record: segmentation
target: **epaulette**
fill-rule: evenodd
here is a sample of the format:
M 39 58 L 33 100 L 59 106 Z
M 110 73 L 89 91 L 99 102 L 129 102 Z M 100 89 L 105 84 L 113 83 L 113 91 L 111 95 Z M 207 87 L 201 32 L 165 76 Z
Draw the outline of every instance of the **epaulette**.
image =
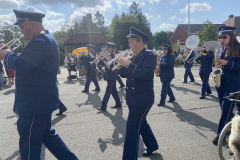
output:
M 146 51 L 149 55 L 154 56 L 156 56 L 156 53 L 152 50 L 146 49 Z

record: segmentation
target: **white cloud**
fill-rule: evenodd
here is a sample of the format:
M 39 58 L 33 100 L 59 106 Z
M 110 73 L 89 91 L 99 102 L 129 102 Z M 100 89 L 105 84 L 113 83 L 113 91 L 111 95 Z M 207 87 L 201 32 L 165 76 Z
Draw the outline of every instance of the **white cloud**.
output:
M 183 18 L 185 19 L 180 18 L 178 19 L 180 23 L 181 22 L 188 23 L 188 17 Z M 190 22 L 195 22 L 196 20 L 190 18 Z
M 20 4 L 21 3 L 16 0 L 0 0 L 0 9 L 8 9 L 19 8 Z
M 174 16 L 170 17 L 170 20 L 174 20 L 176 17 L 177 16 Z
M 169 24 L 163 23 L 159 28 L 163 30 L 169 30 L 173 31 L 176 27 L 175 25 L 171 24 Z
M 64 18 L 55 20 L 49 20 L 48 22 L 47 18 L 44 18 L 43 22 L 44 28 L 50 31 L 51 32 L 53 32 L 60 29 L 64 23 L 65 22 Z
M 89 7 L 93 7 L 99 5 L 103 5 L 103 1 L 105 0 L 20 0 L 21 5 L 22 4 L 26 3 L 32 5 L 39 5 L 50 6 L 60 4 L 71 4 L 71 5 L 76 7 L 77 8 Z
M 156 3 L 158 3 L 162 1 L 160 0 L 148 0 L 151 4 Z
M 46 13 L 47 17 L 51 17 L 64 16 L 62 13 L 55 13 L 57 12 L 47 10 L 47 15 Z
M 6 15 L 0 15 L 0 26 L 3 26 L 4 24 L 4 22 L 11 24 L 13 24 L 15 22 L 16 18 L 14 13 Z
M 153 16 L 148 14 L 148 13 L 143 14 L 146 16 L 147 20 L 150 20 L 148 19 L 153 18 Z
M 210 6 L 208 2 L 201 3 L 197 3 L 193 2 L 195 3 L 190 3 L 190 12 L 201 11 L 209 11 L 210 10 L 212 6 Z M 180 9 L 180 12 L 183 13 L 187 13 L 188 11 L 188 4 L 184 9 Z
M 70 17 L 71 22 L 72 21 L 77 20 L 79 23 L 82 19 L 82 18 L 85 14 L 82 13 L 78 10 L 74 11 L 74 12 Z
M 177 0 L 175 0 L 170 3 L 173 5 L 179 1 Z
M 140 6 L 145 6 L 145 3 L 144 2 L 140 2 L 139 5 Z

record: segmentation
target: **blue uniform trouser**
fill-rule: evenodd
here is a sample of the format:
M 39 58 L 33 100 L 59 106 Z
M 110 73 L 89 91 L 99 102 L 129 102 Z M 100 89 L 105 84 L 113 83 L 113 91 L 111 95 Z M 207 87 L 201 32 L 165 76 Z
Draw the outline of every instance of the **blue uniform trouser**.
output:
M 0 72 L 0 88 L 3 87 L 4 87 L 3 80 L 2 78 L 3 72 Z M 1 62 L 0 61 L 0 63 L 1 63 Z
M 55 131 L 55 130 L 51 125 L 51 114 L 45 114 L 47 115 L 31 116 L 19 116 L 19 118 L 17 122 L 17 126 L 18 132 L 20 136 L 19 144 L 21 159 L 24 160 L 40 160 L 40 157 L 42 144 L 44 144 L 47 149 L 59 160 L 77 160 L 78 158 L 72 153 L 59 136 Z
M 225 125 L 229 122 L 230 122 L 233 116 L 234 103 L 233 103 L 230 101 L 222 101 L 222 98 L 226 96 L 230 96 L 229 95 L 230 92 L 228 92 L 221 90 L 217 90 L 219 101 L 219 102 L 221 109 L 221 117 L 219 123 L 218 129 L 217 136 L 220 136 L 220 134 Z
M 168 95 L 170 98 L 170 100 L 175 100 L 174 94 L 173 93 L 170 87 L 170 82 L 171 84 L 172 79 L 166 79 L 160 78 L 160 79 L 162 83 L 161 97 L 160 104 L 165 104 L 166 96 Z
M 114 81 L 107 81 L 107 86 L 104 97 L 103 99 L 101 108 L 102 108 L 106 109 L 107 105 L 108 102 L 111 95 L 112 95 L 115 101 L 117 106 L 120 106 L 121 104 L 120 98 L 119 97 L 118 92 L 116 88 L 116 80 Z
M 210 72 L 200 72 L 199 75 L 200 76 L 203 83 L 202 82 L 202 87 L 201 94 L 204 95 L 206 94 L 204 93 L 211 93 L 211 90 L 208 82 L 209 80 L 209 78 Z
M 129 113 L 127 121 L 126 134 L 123 152 L 123 156 L 122 160 L 137 160 L 138 156 L 139 139 L 141 134 L 144 143 L 147 148 L 146 150 L 149 154 L 150 153 L 158 149 L 158 144 L 148 123 L 147 122 L 146 117 L 148 113 L 152 106 L 128 106 L 129 110 Z
M 186 71 L 185 69 L 184 80 L 184 82 L 187 82 L 188 75 L 189 76 L 191 81 L 195 81 L 195 80 L 191 71 L 191 67 L 185 67 Z
M 85 91 L 89 91 L 90 82 L 93 81 L 95 85 L 96 89 L 100 89 L 98 82 L 96 78 L 96 76 L 95 71 L 89 70 L 87 72 L 87 78 L 85 86 L 85 90 L 84 88 Z
M 120 77 L 119 75 L 117 79 L 117 80 L 119 83 L 121 87 L 125 87 L 125 86 Z
M 67 110 L 67 107 L 62 103 L 60 99 L 59 100 L 59 105 L 58 109 L 61 111 L 63 111 Z

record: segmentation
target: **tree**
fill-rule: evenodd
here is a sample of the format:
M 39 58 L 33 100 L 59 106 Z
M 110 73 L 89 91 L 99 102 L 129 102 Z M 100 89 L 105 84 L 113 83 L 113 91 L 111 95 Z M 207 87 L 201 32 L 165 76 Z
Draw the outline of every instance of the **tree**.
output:
M 201 47 L 205 41 L 214 41 L 218 40 L 218 31 L 216 27 L 213 23 L 208 20 L 204 22 L 203 25 L 203 30 L 201 31 L 197 31 L 197 33 L 200 39 L 200 42 L 198 46 L 200 46 Z
M 97 11 L 94 16 L 93 19 L 94 23 L 96 24 L 98 28 L 100 28 L 104 26 L 104 16 L 98 11 Z
M 158 32 L 154 33 L 153 40 L 153 45 L 154 45 L 156 49 L 161 49 L 162 44 L 169 44 L 171 43 L 170 38 L 173 33 L 172 31 L 168 31 L 164 32 L 166 31 L 160 31 L 162 32 Z
M 136 16 L 137 14 L 142 13 L 141 8 L 139 8 L 139 4 L 138 4 L 134 1 L 128 9 L 129 13 L 129 15 Z

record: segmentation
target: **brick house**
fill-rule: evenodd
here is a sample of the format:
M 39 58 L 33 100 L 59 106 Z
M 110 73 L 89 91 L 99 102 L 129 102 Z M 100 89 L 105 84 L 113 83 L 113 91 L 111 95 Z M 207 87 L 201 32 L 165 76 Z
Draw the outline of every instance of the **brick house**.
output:
M 102 46 L 106 44 L 106 42 L 111 42 L 111 40 L 110 40 L 102 33 L 100 31 L 94 23 L 93 23 L 91 14 L 86 14 L 86 22 L 82 27 L 79 32 L 78 32 L 69 39 L 64 43 L 64 54 L 70 53 L 75 49 L 77 48 L 86 46 L 86 44 L 91 44 L 96 45 L 92 48 L 97 52 L 100 52 L 102 47 Z
M 229 15 L 229 19 L 223 22 L 223 24 L 227 25 L 228 26 L 232 26 L 236 27 L 235 34 L 236 36 L 240 36 L 240 16 L 235 16 L 234 18 L 234 15 Z
M 178 25 L 174 32 L 170 38 L 171 41 L 171 45 L 173 48 L 174 44 L 183 39 L 184 40 L 186 40 L 188 37 L 188 24 L 178 24 Z M 197 31 L 202 31 L 203 29 L 203 24 L 190 24 L 190 35 L 197 35 Z M 214 24 L 216 27 L 217 29 L 220 25 L 221 26 L 225 24 Z

